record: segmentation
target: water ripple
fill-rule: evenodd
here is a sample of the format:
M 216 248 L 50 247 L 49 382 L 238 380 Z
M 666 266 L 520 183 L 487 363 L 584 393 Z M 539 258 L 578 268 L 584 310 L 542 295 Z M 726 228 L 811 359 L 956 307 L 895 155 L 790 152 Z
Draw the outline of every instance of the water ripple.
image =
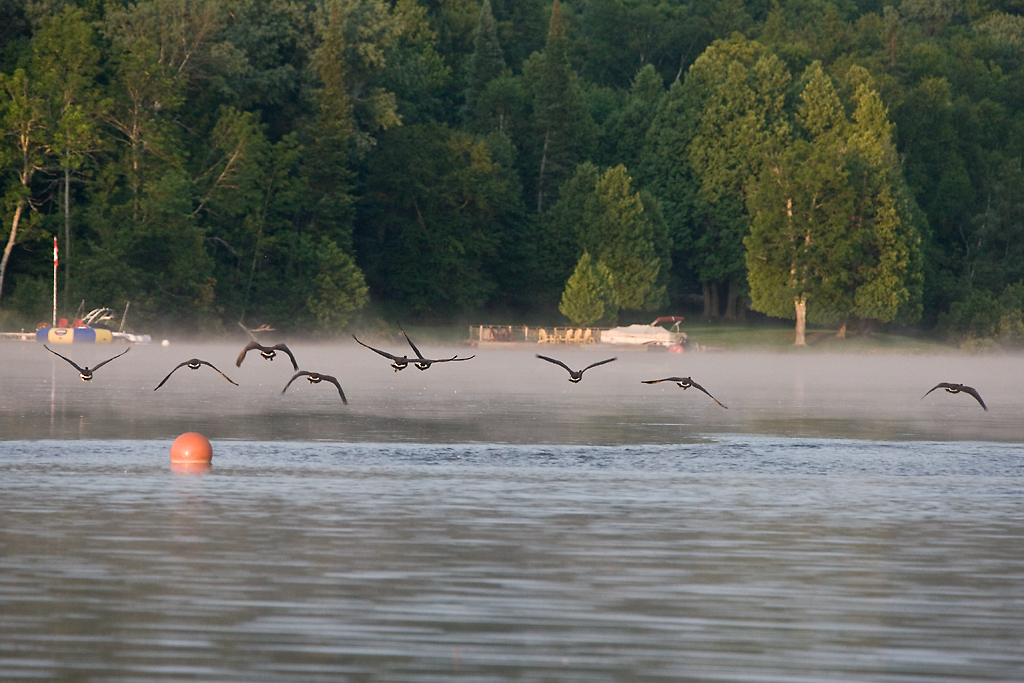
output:
M 177 476 L 167 470 L 168 441 L 10 441 L 0 443 L 0 678 L 126 681 L 662 681 L 1011 681 L 1024 679 L 1024 514 L 1024 448 L 1010 443 L 804 439 L 739 435 L 706 437 L 690 443 L 625 446 L 216 441 L 214 467 L 203 476 Z

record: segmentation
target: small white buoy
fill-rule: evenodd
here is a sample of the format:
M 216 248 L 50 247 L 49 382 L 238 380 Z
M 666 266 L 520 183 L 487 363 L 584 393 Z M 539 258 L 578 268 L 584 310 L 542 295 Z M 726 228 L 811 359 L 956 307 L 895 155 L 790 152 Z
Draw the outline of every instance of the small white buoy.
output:
M 161 342 L 161 345 L 164 347 L 168 347 L 170 344 L 169 340 L 165 339 Z

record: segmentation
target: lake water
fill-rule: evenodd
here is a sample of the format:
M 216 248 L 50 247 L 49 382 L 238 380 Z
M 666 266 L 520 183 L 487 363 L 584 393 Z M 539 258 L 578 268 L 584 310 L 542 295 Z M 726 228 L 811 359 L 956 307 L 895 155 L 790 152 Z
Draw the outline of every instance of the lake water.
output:
M 292 371 L 285 356 L 269 363 L 252 354 L 236 369 L 239 344 L 141 346 L 99 370 L 90 384 L 37 344 L 0 343 L 0 680 L 139 681 L 1024 681 L 1024 358 L 1007 357 L 709 353 L 674 355 L 597 347 L 541 350 L 576 367 L 618 354 L 617 362 L 592 369 L 574 386 L 564 370 L 532 357 L 539 348 L 481 349 L 472 361 L 394 373 L 384 359 L 349 342 L 326 347 L 291 344 L 302 368 L 338 376 L 351 405 L 343 406 L 333 386 L 298 380 L 280 394 Z M 214 467 L 198 476 L 171 472 L 168 452 L 174 436 L 194 429 L 214 441 Z M 234 387 L 209 368 L 178 370 L 158 392 L 152 390 L 175 364 L 194 356 L 209 360 L 241 386 Z M 688 374 L 728 407 L 726 411 L 696 390 L 639 381 Z M 981 391 L 988 413 L 969 396 L 926 391 L 940 381 L 965 382 Z M 120 349 L 76 346 L 74 360 L 90 367 Z M 468 351 L 418 343 L 427 355 Z

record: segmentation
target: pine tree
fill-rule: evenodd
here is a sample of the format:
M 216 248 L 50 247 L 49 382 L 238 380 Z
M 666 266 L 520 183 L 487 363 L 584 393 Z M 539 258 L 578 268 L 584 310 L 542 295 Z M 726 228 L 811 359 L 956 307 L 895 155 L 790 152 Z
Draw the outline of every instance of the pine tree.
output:
M 599 169 L 589 161 L 577 166 L 573 176 L 561 186 L 559 199 L 536 221 L 532 241 L 537 251 L 537 271 L 532 283 L 538 301 L 550 303 L 555 301 L 583 251 L 580 240 L 580 232 L 587 204 L 601 175 Z
M 524 66 L 524 75 L 532 87 L 534 102 L 534 122 L 537 138 L 537 212 L 541 213 L 548 203 L 547 198 L 557 195 L 555 189 L 571 175 L 576 164 L 587 158 L 596 134 L 596 128 L 584 104 L 582 94 L 577 78 L 568 61 L 568 42 L 564 28 L 559 0 L 554 0 L 546 45 L 543 53 L 532 57 Z
M 700 216 L 699 199 L 699 184 L 686 152 L 697 111 L 691 108 L 682 83 L 676 80 L 661 99 L 644 139 L 644 145 L 637 176 L 642 186 L 657 197 L 664 212 L 671 249 L 674 277 L 679 288 L 688 290 L 697 285 L 701 258 L 694 248 L 694 234 L 699 225 Z
M 608 165 L 622 164 L 631 169 L 638 169 L 644 153 L 644 139 L 655 115 L 666 92 L 663 81 L 653 65 L 649 64 L 638 71 L 625 104 L 622 108 L 613 113 L 603 125 L 599 148 L 599 159 Z
M 487 115 L 478 109 L 480 99 L 491 81 L 508 73 L 501 47 L 498 38 L 497 31 L 489 0 L 483 0 L 474 37 L 474 51 L 469 60 L 464 115 L 463 119 L 472 124 L 478 124 Z
M 632 310 L 653 310 L 666 304 L 665 279 L 670 263 L 667 259 L 668 249 L 666 230 L 663 225 L 657 226 L 649 218 L 639 192 L 631 190 L 631 180 L 624 166 L 619 165 L 607 170 L 595 185 L 594 191 L 586 201 L 579 240 L 584 250 L 597 255 L 598 262 L 604 265 L 611 273 L 613 290 L 619 307 Z
M 576 325 L 591 325 L 600 321 L 613 321 L 617 314 L 617 306 L 610 281 L 611 276 L 608 269 L 601 264 L 595 264 L 586 250 L 579 260 L 573 273 L 568 280 L 559 305 L 559 311 Z
M 309 163 L 304 173 L 309 178 L 310 214 L 310 230 L 315 234 L 327 235 L 345 250 L 351 250 L 353 212 L 350 186 L 352 174 L 348 167 L 352 138 L 355 128 L 352 104 L 346 88 L 345 44 L 338 0 L 330 3 L 326 26 L 321 27 L 322 43 L 313 56 L 312 65 L 322 85 L 315 94 L 317 110 L 315 118 L 309 132 L 310 140 L 308 146 Z

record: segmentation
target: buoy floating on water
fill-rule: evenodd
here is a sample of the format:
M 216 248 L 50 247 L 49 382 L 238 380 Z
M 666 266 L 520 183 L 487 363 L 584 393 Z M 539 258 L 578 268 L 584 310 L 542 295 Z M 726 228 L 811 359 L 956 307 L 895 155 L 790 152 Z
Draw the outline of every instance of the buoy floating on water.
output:
M 189 472 L 194 471 L 205 471 L 209 469 L 212 459 L 212 445 L 206 437 L 198 433 L 189 432 L 183 434 L 176 438 L 171 447 L 170 451 L 172 470 Z

